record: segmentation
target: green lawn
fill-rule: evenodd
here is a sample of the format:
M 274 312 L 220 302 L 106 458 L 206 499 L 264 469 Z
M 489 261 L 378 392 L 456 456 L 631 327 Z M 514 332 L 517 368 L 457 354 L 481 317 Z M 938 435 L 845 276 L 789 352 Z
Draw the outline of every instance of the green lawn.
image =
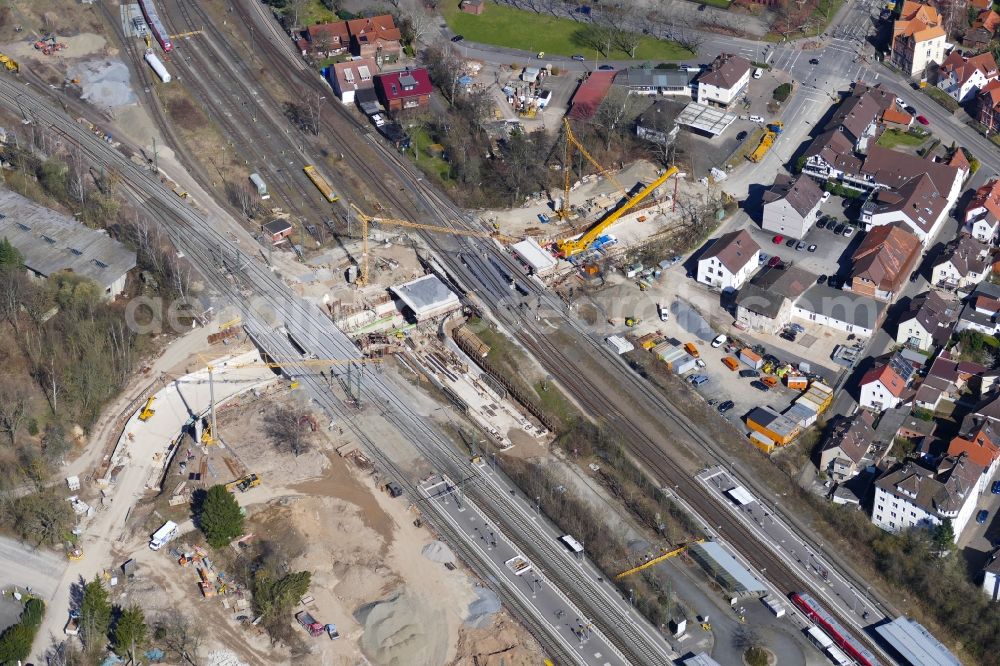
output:
M 307 26 L 339 20 L 334 12 L 326 8 L 320 0 L 311 0 L 302 11 L 300 15 L 300 22 L 302 26 Z
M 550 54 L 567 56 L 581 54 L 591 60 L 600 55 L 596 50 L 581 43 L 578 33 L 586 28 L 587 24 L 509 7 L 488 4 L 483 14 L 478 16 L 460 12 L 457 2 L 447 2 L 441 10 L 451 31 L 463 35 L 468 41 L 524 50 L 533 53 L 543 51 Z M 692 57 L 692 53 L 675 42 L 642 38 L 634 59 L 644 61 L 682 60 Z M 629 55 L 620 51 L 610 53 L 612 59 L 628 59 Z
M 408 133 L 411 139 L 411 148 L 408 154 L 423 171 L 436 176 L 442 184 L 446 184 L 450 181 L 451 167 L 442 158 L 429 155 L 426 148 L 435 143 L 423 127 L 417 126 L 409 129 Z
M 920 90 L 932 98 L 951 113 L 957 111 L 960 107 L 959 103 L 946 93 L 935 86 L 931 85 L 928 85 Z
M 930 138 L 929 136 L 917 136 L 913 134 L 894 129 L 890 129 L 883 133 L 877 142 L 878 145 L 888 148 L 904 147 L 907 148 L 915 148 L 920 146 Z

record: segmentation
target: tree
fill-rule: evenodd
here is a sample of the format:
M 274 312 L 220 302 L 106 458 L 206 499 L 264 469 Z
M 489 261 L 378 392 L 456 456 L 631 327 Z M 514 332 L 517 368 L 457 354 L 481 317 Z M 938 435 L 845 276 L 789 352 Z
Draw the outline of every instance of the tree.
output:
M 932 540 L 935 547 L 942 556 L 950 554 L 953 550 L 955 546 L 955 533 L 951 518 L 945 518 L 940 525 L 935 526 L 932 532 Z
M 144 645 L 147 634 L 147 627 L 142 609 L 135 604 L 126 609 L 122 610 L 115 625 L 113 635 L 113 642 L 117 652 L 127 654 L 134 663 L 136 651 Z
M 51 490 L 38 493 L 32 493 L 16 499 L 12 505 L 11 512 L 14 525 L 22 539 L 32 542 L 37 546 L 43 543 L 55 544 L 61 542 L 72 528 L 75 518 L 69 503 L 58 497 Z
M 274 408 L 265 426 L 266 432 L 278 450 L 291 452 L 296 456 L 309 451 L 312 443 L 312 432 L 308 426 L 310 416 L 305 409 L 282 405 Z
M 19 431 L 26 422 L 29 415 L 27 408 L 27 399 L 22 389 L 4 380 L 0 385 L 0 430 L 7 434 L 10 444 L 14 445 Z
M 289 573 L 279 578 L 267 567 L 262 567 L 255 572 L 252 583 L 253 601 L 255 611 L 266 618 L 284 616 L 293 605 L 307 593 L 311 580 L 311 573 L 307 571 Z
M 758 648 L 763 646 L 763 640 L 761 635 L 755 628 L 745 625 L 741 625 L 733 635 L 733 643 L 735 648 L 746 650 L 753 648 Z
M 604 57 L 608 57 L 611 53 L 614 42 L 614 33 L 612 29 L 606 26 L 594 24 L 590 24 L 575 31 L 570 39 L 575 45 L 596 50 Z
M 222 485 L 217 485 L 210 487 L 199 503 L 198 525 L 204 534 L 209 544 L 214 548 L 221 548 L 243 533 L 243 516 L 239 506 L 233 495 Z
M 108 593 L 96 574 L 94 580 L 85 585 L 80 610 L 80 617 L 81 637 L 85 645 L 89 648 L 102 645 L 106 639 L 111 620 L 112 609 L 108 599 Z
M 20 622 L 28 626 L 36 629 L 40 626 L 45 610 L 45 602 L 38 598 L 32 597 L 26 602 L 20 618 Z
M 36 629 L 22 623 L 18 623 L 6 629 L 0 637 L 0 663 L 6 664 L 21 663 L 28 658 L 35 635 Z
M 175 611 L 156 618 L 153 635 L 155 640 L 164 646 L 166 651 L 183 660 L 191 666 L 199 666 L 198 657 L 199 651 L 204 639 L 204 630 L 202 624 L 193 624 L 184 616 Z
M 0 242 L 0 267 L 5 267 L 20 268 L 23 264 L 23 256 L 17 249 L 12 246 L 7 237 L 4 237 Z

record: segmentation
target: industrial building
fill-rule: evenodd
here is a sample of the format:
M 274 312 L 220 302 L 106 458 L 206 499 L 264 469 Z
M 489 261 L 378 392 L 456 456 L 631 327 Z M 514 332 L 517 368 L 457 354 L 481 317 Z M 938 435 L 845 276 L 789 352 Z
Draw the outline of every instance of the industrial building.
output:
M 688 551 L 692 558 L 721 586 L 728 592 L 736 596 L 747 596 L 760 595 L 767 592 L 766 586 L 757 579 L 718 543 L 713 541 L 693 544 Z
M 24 258 L 24 264 L 32 276 L 45 279 L 58 272 L 67 272 L 87 278 L 100 285 L 106 297 L 113 298 L 124 291 L 127 273 L 136 266 L 136 253 L 109 237 L 105 231 L 88 228 L 71 217 L 45 207 L 5 188 L 0 188 L 0 238 L 6 237 Z
M 941 643 L 936 639 L 921 625 L 912 619 L 902 616 L 895 620 L 874 628 L 880 637 L 902 658 L 902 663 L 914 666 L 960 666 L 961 661 L 956 657 Z
M 543 249 L 533 238 L 528 238 L 510 246 L 521 261 L 530 268 L 533 274 L 542 277 L 551 274 L 556 268 L 558 264 L 557 260 L 548 252 Z
M 746 418 L 746 425 L 752 430 L 751 439 L 755 445 L 768 453 L 776 446 L 784 446 L 793 440 L 801 430 L 800 424 L 790 416 L 783 415 L 766 406 L 752 408 Z
M 442 316 L 460 308 L 461 304 L 457 295 L 448 288 L 436 275 L 429 274 L 406 283 L 390 288 L 391 292 L 404 304 L 418 322 Z

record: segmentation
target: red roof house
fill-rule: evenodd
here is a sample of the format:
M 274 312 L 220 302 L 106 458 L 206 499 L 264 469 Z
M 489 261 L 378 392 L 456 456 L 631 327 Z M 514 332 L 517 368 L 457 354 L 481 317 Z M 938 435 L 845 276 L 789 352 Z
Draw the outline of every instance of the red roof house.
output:
M 428 103 L 433 89 L 427 70 L 423 68 L 414 68 L 380 75 L 375 77 L 375 89 L 378 97 L 387 110 L 395 111 L 423 106 Z

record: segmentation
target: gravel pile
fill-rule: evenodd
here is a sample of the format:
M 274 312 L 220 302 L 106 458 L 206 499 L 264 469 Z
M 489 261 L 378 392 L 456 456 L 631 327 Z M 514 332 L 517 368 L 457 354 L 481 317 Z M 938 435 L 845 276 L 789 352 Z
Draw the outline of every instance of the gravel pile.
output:
M 476 628 L 483 628 L 489 626 L 492 620 L 492 616 L 499 612 L 501 607 L 501 603 L 499 597 L 492 589 L 477 585 L 476 590 L 476 598 L 469 606 L 464 624 Z
M 103 58 L 78 62 L 69 69 L 70 78 L 79 79 L 83 99 L 102 110 L 108 107 L 117 108 L 134 104 L 138 101 L 130 85 L 130 73 L 125 63 L 116 59 Z
M 432 561 L 443 564 L 455 562 L 455 558 L 453 553 L 449 547 L 444 543 L 440 541 L 433 541 L 422 548 L 422 555 Z
M 416 664 L 431 666 L 444 665 L 448 649 L 448 637 L 441 627 L 446 626 L 441 612 L 428 607 L 416 598 L 406 594 L 405 588 L 401 588 L 394 596 L 365 606 L 355 614 L 363 629 L 360 645 L 364 653 L 372 662 L 381 666 L 412 666 Z

